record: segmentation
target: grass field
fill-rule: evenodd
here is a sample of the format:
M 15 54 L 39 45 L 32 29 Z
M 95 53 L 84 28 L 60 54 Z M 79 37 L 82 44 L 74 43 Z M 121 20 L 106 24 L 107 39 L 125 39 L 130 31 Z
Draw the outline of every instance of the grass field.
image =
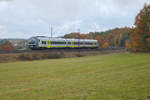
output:
M 150 100 L 150 54 L 125 54 L 113 54 L 97 56 L 78 58 L 70 58 L 51 60 L 32 61 L 8 63 L 0 63 L 0 100 Z

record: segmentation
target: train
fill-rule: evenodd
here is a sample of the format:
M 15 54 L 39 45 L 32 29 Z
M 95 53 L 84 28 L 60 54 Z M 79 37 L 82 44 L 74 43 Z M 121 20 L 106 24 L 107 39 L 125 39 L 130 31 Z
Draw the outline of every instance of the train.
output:
M 57 49 L 63 48 L 61 49 L 68 48 L 68 49 L 71 48 L 69 49 L 73 48 L 71 49 L 78 48 L 91 48 L 95 49 L 93 48 L 98 48 L 98 42 L 97 40 L 89 39 L 72 39 L 58 38 L 54 38 L 43 36 L 34 36 L 36 37 L 32 37 L 28 39 L 28 47 L 33 50 L 42 49 L 51 49 L 56 48 L 54 49 L 58 48 Z

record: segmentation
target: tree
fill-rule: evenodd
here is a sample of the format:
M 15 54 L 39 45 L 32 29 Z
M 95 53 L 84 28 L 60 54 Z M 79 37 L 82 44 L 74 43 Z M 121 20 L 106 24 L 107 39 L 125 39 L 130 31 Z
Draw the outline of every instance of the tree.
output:
M 129 40 L 126 40 L 125 42 L 125 46 L 127 49 L 131 49 L 131 45 Z
M 98 46 L 99 48 L 103 47 L 104 42 L 105 40 L 103 36 L 96 36 L 95 39 L 98 40 Z
M 150 47 L 149 43 L 150 45 L 149 41 L 150 43 L 149 37 L 150 39 L 150 5 L 145 4 L 144 7 L 139 13 L 136 17 L 135 20 L 135 26 L 136 26 L 132 33 L 131 34 L 131 38 L 132 50 L 135 51 L 150 51 Z
M 10 51 L 14 50 L 14 46 L 11 44 L 13 43 L 11 43 L 8 41 L 6 42 L 1 45 L 1 49 L 5 51 Z
M 109 47 L 109 43 L 107 42 L 106 41 L 103 45 L 103 48 L 108 48 Z

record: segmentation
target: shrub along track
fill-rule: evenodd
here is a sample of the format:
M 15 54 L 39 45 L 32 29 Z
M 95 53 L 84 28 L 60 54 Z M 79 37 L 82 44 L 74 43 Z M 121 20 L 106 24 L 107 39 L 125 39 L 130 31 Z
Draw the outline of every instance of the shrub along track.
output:
M 125 50 L 125 48 L 123 47 L 115 47 L 113 48 L 104 48 L 90 49 L 52 49 L 38 50 L 20 50 L 8 51 L 4 51 L 0 50 L 0 54 L 6 54 L 19 53 L 37 53 L 50 52 L 81 52 L 79 51 L 83 52 L 84 50 L 84 52 L 88 51 L 86 52 L 93 51 L 106 51 L 110 50 L 108 51 L 113 50 Z
M 66 58 L 79 57 L 88 56 L 99 55 L 108 54 L 117 53 L 126 52 L 126 50 L 122 48 L 118 49 L 118 48 L 114 49 L 59 49 L 43 50 L 36 50 L 20 51 L 14 51 L 8 52 L 4 51 L 2 52 L 1 50 L 0 55 L 0 63 L 7 62 L 19 61 L 34 60 L 51 59 Z

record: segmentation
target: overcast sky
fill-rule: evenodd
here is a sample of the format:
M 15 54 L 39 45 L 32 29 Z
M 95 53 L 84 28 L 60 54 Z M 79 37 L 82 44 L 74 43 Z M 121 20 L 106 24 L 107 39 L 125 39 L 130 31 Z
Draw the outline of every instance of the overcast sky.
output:
M 42 35 L 49 36 L 50 36 L 50 25 L 52 25 L 54 29 L 54 36 L 61 36 L 67 33 L 74 32 L 76 32 L 79 28 L 82 32 L 99 31 L 103 31 L 109 29 L 111 29 L 117 27 L 132 27 L 134 23 L 134 19 L 137 14 L 143 7 L 144 3 L 146 3 L 150 4 L 150 0 L 0 0 L 0 38 L 28 38 L 32 36 Z

